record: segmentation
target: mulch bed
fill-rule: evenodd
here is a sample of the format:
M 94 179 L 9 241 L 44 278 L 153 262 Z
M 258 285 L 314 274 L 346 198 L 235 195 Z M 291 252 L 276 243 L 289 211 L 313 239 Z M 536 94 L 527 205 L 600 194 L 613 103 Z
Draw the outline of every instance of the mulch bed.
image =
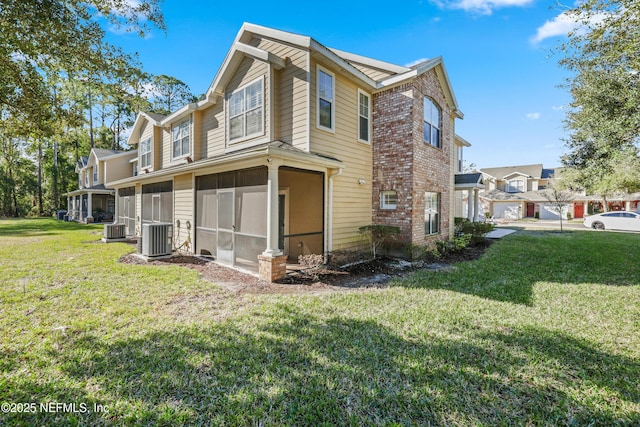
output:
M 461 252 L 449 254 L 437 260 L 437 263 L 410 263 L 396 259 L 384 257 L 352 264 L 342 268 L 321 268 L 311 272 L 298 269 L 289 272 L 286 277 L 274 283 L 263 281 L 254 275 L 220 265 L 211 260 L 196 256 L 180 255 L 158 260 L 146 261 L 135 254 L 129 254 L 120 258 L 120 262 L 129 264 L 150 265 L 177 265 L 198 271 L 201 277 L 235 293 L 256 294 L 317 294 L 331 292 L 385 287 L 392 278 L 407 274 L 418 269 L 447 269 L 453 263 L 477 259 L 485 252 L 491 241 L 482 245 L 466 248 Z

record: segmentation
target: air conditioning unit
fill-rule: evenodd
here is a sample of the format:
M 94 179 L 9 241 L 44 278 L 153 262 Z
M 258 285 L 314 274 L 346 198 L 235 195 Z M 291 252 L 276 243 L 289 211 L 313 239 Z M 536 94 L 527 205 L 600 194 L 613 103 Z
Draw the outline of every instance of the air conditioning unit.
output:
M 150 257 L 172 255 L 172 224 L 168 223 L 151 223 L 142 225 L 142 255 Z
M 125 224 L 105 224 L 104 229 L 104 239 L 108 240 L 113 239 L 122 239 L 126 238 Z

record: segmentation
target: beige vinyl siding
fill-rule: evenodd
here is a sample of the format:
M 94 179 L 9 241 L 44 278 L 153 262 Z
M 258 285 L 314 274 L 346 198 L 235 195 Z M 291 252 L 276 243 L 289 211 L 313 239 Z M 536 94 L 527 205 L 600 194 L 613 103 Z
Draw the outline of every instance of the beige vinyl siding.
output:
M 193 195 L 193 186 L 192 173 L 187 174 L 174 176 L 174 246 L 182 253 L 193 253 L 192 241 L 194 241 L 191 233 L 194 229 L 195 222 L 193 216 L 193 208 L 194 204 Z M 191 226 L 191 231 L 187 227 L 187 221 Z M 180 222 L 180 227 L 177 227 L 178 221 Z
M 374 81 L 378 81 L 396 74 L 392 72 L 375 68 L 362 64 L 355 62 L 351 62 L 349 63 L 366 75 Z
M 163 132 L 163 129 L 160 127 L 154 127 L 153 138 L 152 151 L 152 155 L 153 159 L 152 164 L 154 171 L 160 169 L 163 163 L 163 159 L 166 158 L 164 154 L 163 147 L 164 142 L 163 141 L 164 135 L 168 132 Z
M 202 128 L 200 129 L 204 152 L 202 154 L 203 158 L 210 158 L 224 154 L 225 146 L 225 120 L 224 101 L 220 98 L 218 103 L 202 112 Z
M 141 235 L 142 223 L 141 225 L 142 211 L 142 184 L 138 182 L 135 185 L 135 202 L 136 220 L 136 224 L 135 235 L 139 237 Z
M 228 149 L 237 149 L 250 144 L 260 139 L 264 139 L 270 135 L 270 94 L 269 65 L 264 62 L 246 57 L 241 62 L 233 77 L 229 83 L 225 90 L 225 103 L 227 106 L 227 112 L 225 118 L 228 119 L 228 103 L 229 95 L 234 91 L 254 81 L 259 78 L 263 78 L 263 121 L 263 133 L 253 138 L 230 142 L 227 135 L 226 145 Z M 228 136 L 228 129 L 226 133 Z
M 312 61 L 312 75 L 310 111 L 311 124 L 310 129 L 310 151 L 316 152 L 337 158 L 345 164 L 344 172 L 334 179 L 333 200 L 333 250 L 354 249 L 363 246 L 364 242 L 357 229 L 361 226 L 372 224 L 372 158 L 371 145 L 358 142 L 358 86 L 344 77 L 329 65 L 322 64 L 323 67 L 335 73 L 335 133 L 321 130 L 316 127 L 316 80 L 317 74 L 315 61 Z M 359 180 L 364 180 L 365 184 L 359 184 Z
M 251 42 L 260 49 L 270 52 L 283 59 L 287 58 L 286 67 L 281 70 L 273 70 L 273 79 L 275 98 L 273 103 L 274 119 L 274 139 L 289 143 L 298 148 L 307 151 L 308 147 L 307 128 L 307 60 L 307 52 L 298 48 L 267 39 L 255 40 Z
M 119 156 L 100 163 L 102 167 L 100 172 L 101 176 L 104 171 L 105 182 L 107 187 L 110 182 L 121 180 L 133 176 L 130 160 L 136 156 L 132 153 L 131 155 Z

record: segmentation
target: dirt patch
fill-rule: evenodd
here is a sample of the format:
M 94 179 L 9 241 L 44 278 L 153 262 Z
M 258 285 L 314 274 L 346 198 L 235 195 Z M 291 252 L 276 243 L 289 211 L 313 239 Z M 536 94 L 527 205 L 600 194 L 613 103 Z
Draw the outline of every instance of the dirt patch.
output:
M 120 262 L 129 264 L 150 265 L 177 265 L 198 271 L 202 278 L 237 294 L 310 294 L 314 295 L 333 292 L 357 291 L 366 289 L 386 287 L 391 279 L 402 276 L 419 269 L 450 271 L 453 263 L 474 260 L 484 253 L 491 242 L 479 246 L 467 248 L 457 253 L 449 254 L 433 263 L 420 262 L 416 263 L 385 257 L 356 263 L 340 268 L 321 268 L 312 272 L 294 267 L 284 278 L 274 283 L 263 281 L 254 275 L 220 265 L 210 260 L 196 256 L 178 255 L 165 259 L 146 261 L 134 254 L 129 254 L 120 258 Z

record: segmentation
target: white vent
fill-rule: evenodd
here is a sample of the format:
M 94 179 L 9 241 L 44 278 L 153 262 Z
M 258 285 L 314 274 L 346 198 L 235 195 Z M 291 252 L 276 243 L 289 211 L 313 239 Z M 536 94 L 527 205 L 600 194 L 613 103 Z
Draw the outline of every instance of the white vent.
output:
M 142 255 L 151 257 L 158 256 L 171 255 L 172 251 L 172 224 L 168 223 L 154 223 L 150 224 L 143 224 L 142 231 Z
M 105 224 L 104 229 L 104 239 L 122 239 L 126 237 L 125 224 Z

